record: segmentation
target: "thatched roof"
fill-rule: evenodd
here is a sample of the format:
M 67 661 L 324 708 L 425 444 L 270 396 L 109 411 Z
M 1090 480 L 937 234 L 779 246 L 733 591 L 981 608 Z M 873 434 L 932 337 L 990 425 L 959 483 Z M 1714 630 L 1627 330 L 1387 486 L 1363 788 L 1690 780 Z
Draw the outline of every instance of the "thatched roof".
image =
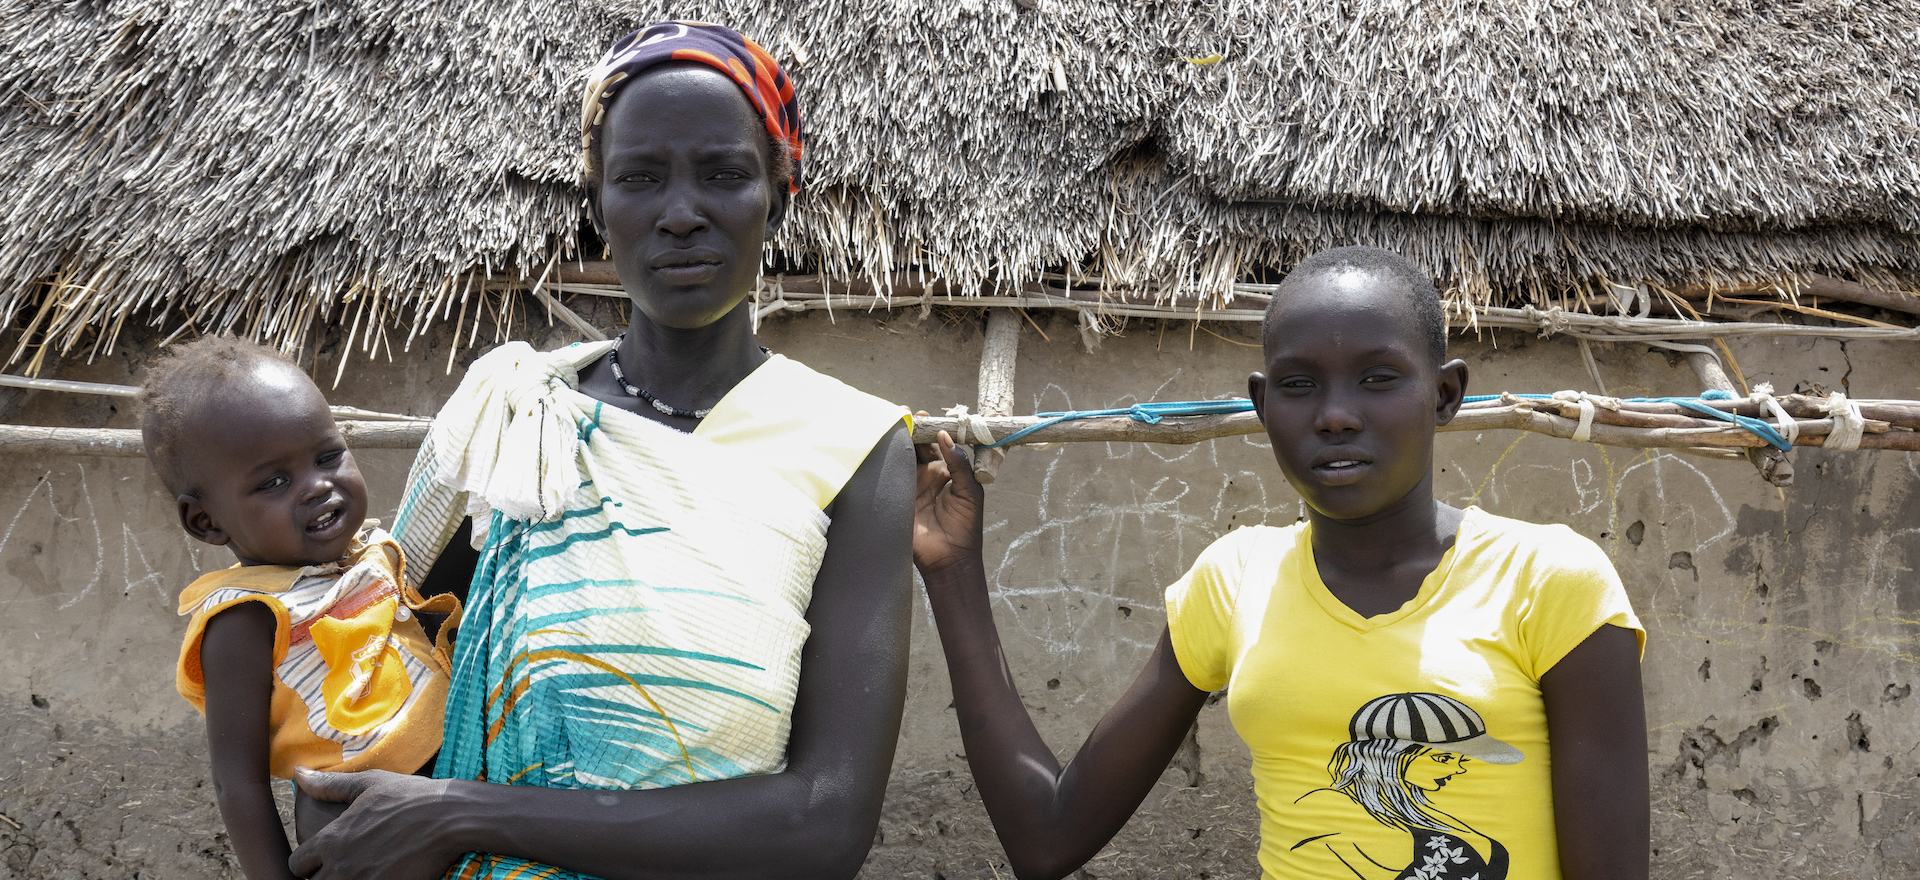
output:
M 167 303 L 187 306 L 195 328 L 229 327 L 291 342 L 350 300 L 411 325 L 487 271 L 539 269 L 581 229 L 574 122 L 582 71 L 618 33 L 667 15 L 733 23 L 766 44 L 800 84 L 807 128 L 809 185 L 780 247 L 833 273 L 859 275 L 909 266 L 969 284 L 1078 265 L 1119 284 L 1214 292 L 1258 269 L 1284 269 L 1310 250 L 1355 241 L 1394 248 L 1423 260 L 1464 300 L 1516 304 L 1612 281 L 1724 283 L 1817 271 L 1896 286 L 1920 271 L 1920 5 L 1902 0 L 1647 2 L 1156 3 L 980 0 L 908 5 L 864 2 L 524 3 L 502 0 L 294 0 L 243 4 L 0 0 L 0 316 L 71 342 Z

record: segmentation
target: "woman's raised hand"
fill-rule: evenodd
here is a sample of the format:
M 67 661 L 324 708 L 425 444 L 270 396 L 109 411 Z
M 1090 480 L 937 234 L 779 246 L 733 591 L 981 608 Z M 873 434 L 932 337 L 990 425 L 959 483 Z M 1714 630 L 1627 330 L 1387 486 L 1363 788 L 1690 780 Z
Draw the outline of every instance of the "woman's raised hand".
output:
M 971 462 L 945 431 L 940 431 L 934 443 L 916 446 L 919 463 L 916 476 L 916 493 L 912 550 L 914 561 L 924 577 L 966 560 L 978 560 L 981 548 L 984 489 L 975 477 Z

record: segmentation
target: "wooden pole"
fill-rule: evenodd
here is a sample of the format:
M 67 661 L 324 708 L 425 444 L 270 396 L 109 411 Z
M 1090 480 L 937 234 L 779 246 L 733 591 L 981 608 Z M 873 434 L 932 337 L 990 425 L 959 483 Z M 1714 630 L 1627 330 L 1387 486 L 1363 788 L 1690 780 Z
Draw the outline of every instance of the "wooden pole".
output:
M 1767 445 L 1764 439 L 1727 422 L 1691 417 L 1674 404 L 1621 402 L 1619 412 L 1597 406 L 1590 430 L 1592 443 L 1624 448 L 1689 450 L 1708 449 L 1743 450 Z M 1013 445 L 1066 442 L 1137 442 L 1188 444 L 1216 438 L 1261 433 L 1262 427 L 1251 411 L 1221 415 L 1165 418 L 1153 426 L 1121 415 L 1058 422 L 1022 438 Z M 1467 405 L 1441 432 L 1521 430 L 1570 439 L 1579 425 L 1576 401 L 1552 399 L 1487 400 Z M 137 457 L 143 454 L 138 429 L 93 429 L 0 425 L 0 454 L 21 456 L 59 454 Z M 1859 448 L 1920 452 L 1920 402 L 1886 401 L 1861 405 L 1867 426 Z M 421 443 L 431 423 L 427 421 L 342 421 L 338 422 L 351 445 L 360 449 L 413 449 Z M 1797 446 L 1821 446 L 1834 427 L 1831 418 L 1798 418 L 1817 411 L 1812 399 L 1790 394 L 1781 400 L 1800 432 Z M 962 420 L 941 415 L 915 418 L 914 442 L 929 443 L 940 430 L 964 437 Z M 985 426 L 998 438 L 1042 422 L 1035 416 L 993 416 L 984 418 Z M 1738 411 L 1746 405 L 1739 401 L 1713 401 L 1721 411 Z
M 1014 382 L 1021 316 L 1012 309 L 994 309 L 989 312 L 978 376 L 978 413 L 987 417 L 1012 415 Z M 977 477 L 982 484 L 994 482 L 998 465 L 1005 459 L 1005 450 L 977 446 L 975 450 L 975 469 Z M 1006 436 L 996 432 L 995 437 Z
M 1747 450 L 1746 455 L 1761 477 L 1773 486 L 1784 487 L 1792 485 L 1795 473 L 1791 460 L 1786 452 L 1769 446 L 1759 446 Z M 1715 356 L 1702 352 L 1685 352 L 1685 358 L 1704 387 L 1725 392 L 1738 398 L 1742 393 L 1730 379 Z

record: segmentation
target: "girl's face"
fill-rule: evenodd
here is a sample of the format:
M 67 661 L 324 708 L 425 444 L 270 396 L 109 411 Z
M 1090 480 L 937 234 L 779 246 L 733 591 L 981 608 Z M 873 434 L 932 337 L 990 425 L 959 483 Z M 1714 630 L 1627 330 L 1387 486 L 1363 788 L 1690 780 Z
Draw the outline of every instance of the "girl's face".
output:
M 1429 792 L 1438 792 L 1455 776 L 1466 772 L 1466 764 L 1471 758 L 1455 753 L 1433 749 L 1429 749 L 1413 759 L 1406 772 L 1405 781 L 1410 785 Z
M 1436 366 L 1426 336 L 1409 314 L 1408 295 L 1399 283 L 1362 269 L 1324 273 L 1295 287 L 1267 330 L 1264 372 L 1249 376 L 1249 391 L 1284 476 L 1315 513 L 1344 523 L 1366 523 L 1410 504 L 1429 503 L 1434 427 L 1451 419 L 1465 392 L 1465 366 L 1458 361 Z
M 602 131 L 604 171 L 593 211 L 625 290 L 638 309 L 655 324 L 680 330 L 708 326 L 737 307 L 751 290 L 759 271 L 762 245 L 785 213 L 785 184 L 771 181 L 768 139 L 764 125 L 739 89 L 719 72 L 701 66 L 671 66 L 651 70 L 623 90 L 610 108 Z

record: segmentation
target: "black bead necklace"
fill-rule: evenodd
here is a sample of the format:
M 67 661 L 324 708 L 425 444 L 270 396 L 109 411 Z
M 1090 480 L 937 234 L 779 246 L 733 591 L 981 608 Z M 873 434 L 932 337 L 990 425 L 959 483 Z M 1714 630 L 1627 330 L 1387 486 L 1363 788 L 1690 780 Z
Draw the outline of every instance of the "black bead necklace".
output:
M 665 415 L 683 418 L 703 419 L 711 413 L 712 407 L 694 410 L 680 409 L 662 401 L 644 389 L 628 383 L 618 359 L 617 352 L 625 337 L 624 333 L 614 339 L 615 344 L 609 351 L 608 356 L 612 374 L 619 386 L 628 394 L 646 401 L 657 411 Z M 770 349 L 761 345 L 760 349 L 763 354 L 771 354 Z

